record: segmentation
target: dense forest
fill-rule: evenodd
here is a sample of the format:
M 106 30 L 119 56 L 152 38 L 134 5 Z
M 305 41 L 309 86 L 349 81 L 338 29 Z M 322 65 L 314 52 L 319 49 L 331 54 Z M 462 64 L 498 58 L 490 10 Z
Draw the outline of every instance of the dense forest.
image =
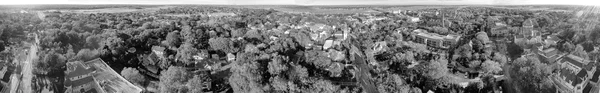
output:
M 386 12 L 365 14 L 332 14 L 288 13 L 272 9 L 259 9 L 211 6 L 182 6 L 160 9 L 154 12 L 96 13 L 87 14 L 55 11 L 47 12 L 43 9 L 71 9 L 67 7 L 54 6 L 46 8 L 28 8 L 39 12 L 21 13 L 8 11 L 19 8 L 1 8 L 4 12 L 0 13 L 0 47 L 3 60 L 10 60 L 22 41 L 27 41 L 30 33 L 38 34 L 41 41 L 35 73 L 40 75 L 63 76 L 67 62 L 84 61 L 100 58 L 125 78 L 137 86 L 144 88 L 146 92 L 175 93 L 227 92 L 244 93 L 261 93 L 270 92 L 283 93 L 294 92 L 317 93 L 353 93 L 357 92 L 376 93 L 423 93 L 429 91 L 445 93 L 474 93 L 500 91 L 515 93 L 542 93 L 555 92 L 557 89 L 549 77 L 560 70 L 558 64 L 539 59 L 527 54 L 533 54 L 529 50 L 545 42 L 538 38 L 515 39 L 523 34 L 517 30 L 529 21 L 534 21 L 533 28 L 544 36 L 556 35 L 558 39 L 557 43 L 549 46 L 592 60 L 598 60 L 599 52 L 593 48 L 599 46 L 600 27 L 597 13 L 590 13 L 586 16 L 574 15 L 578 11 L 553 11 L 481 7 L 424 9 L 401 13 Z M 445 49 L 435 48 L 425 44 L 417 43 L 413 31 L 421 29 L 442 35 L 460 35 L 458 42 Z M 499 25 L 505 25 L 503 33 L 496 30 Z M 232 13 L 235 15 L 217 15 L 223 13 Z M 416 16 L 420 21 L 413 21 Z

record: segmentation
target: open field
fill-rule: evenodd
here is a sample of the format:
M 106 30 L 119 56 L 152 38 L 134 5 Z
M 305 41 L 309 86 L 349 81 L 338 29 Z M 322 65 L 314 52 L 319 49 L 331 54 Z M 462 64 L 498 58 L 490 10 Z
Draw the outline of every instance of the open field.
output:
M 118 13 L 135 12 L 153 12 L 158 10 L 161 9 L 172 7 L 173 6 L 161 6 L 159 7 L 149 7 L 141 8 L 125 7 L 113 8 L 109 8 L 91 9 L 84 9 L 78 10 L 80 9 L 74 10 L 61 10 L 61 12 L 79 13 L 89 14 L 90 13 Z

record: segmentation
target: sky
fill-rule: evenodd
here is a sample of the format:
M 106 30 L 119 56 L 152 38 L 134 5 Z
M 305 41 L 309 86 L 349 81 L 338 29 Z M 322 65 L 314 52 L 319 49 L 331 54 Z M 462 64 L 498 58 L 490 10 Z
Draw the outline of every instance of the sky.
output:
M 534 4 L 532 5 L 541 4 L 550 4 L 583 5 L 600 5 L 600 0 L 0 0 L 1 4 L 7 5 L 22 4 L 208 4 L 231 5 L 527 5 Z

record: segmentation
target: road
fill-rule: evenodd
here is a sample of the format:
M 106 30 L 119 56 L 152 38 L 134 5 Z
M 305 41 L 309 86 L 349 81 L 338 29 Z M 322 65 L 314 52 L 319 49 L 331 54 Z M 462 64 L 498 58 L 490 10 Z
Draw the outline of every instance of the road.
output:
M 30 43 L 25 45 L 30 45 L 29 50 L 22 52 L 18 57 L 14 57 L 16 62 L 20 62 L 21 72 L 20 74 L 14 74 L 11 78 L 11 88 L 10 93 L 18 93 L 16 92 L 25 93 L 33 93 L 32 88 L 32 80 L 34 76 L 32 71 L 33 69 L 33 62 L 37 59 L 37 55 L 39 39 L 35 33 L 35 42 Z M 21 76 L 19 81 L 19 76 Z
M 355 76 L 360 85 L 366 93 L 378 93 L 377 89 L 374 84 L 372 80 L 369 75 L 370 75 L 369 71 L 370 69 L 367 65 L 367 63 L 362 57 L 357 54 L 353 54 L 355 58 L 353 64 L 357 66 L 358 69 L 357 70 L 358 74 L 357 72 L 356 76 Z
M 36 34 L 34 34 L 35 36 L 35 42 L 32 44 L 31 44 L 29 52 L 25 60 L 22 65 L 22 71 L 21 73 L 23 77 L 22 78 L 22 82 L 23 86 L 22 87 L 23 93 L 30 93 L 34 92 L 32 90 L 31 84 L 32 84 L 33 75 L 32 71 L 33 67 L 33 60 L 34 62 L 36 58 L 37 60 L 37 56 L 38 46 L 39 40 Z

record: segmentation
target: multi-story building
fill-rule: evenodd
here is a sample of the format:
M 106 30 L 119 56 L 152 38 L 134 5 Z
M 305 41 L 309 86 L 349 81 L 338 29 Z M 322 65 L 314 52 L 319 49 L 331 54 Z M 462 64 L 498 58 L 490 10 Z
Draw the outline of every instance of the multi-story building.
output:
M 554 80 L 556 84 L 558 91 L 564 93 L 580 93 L 584 92 L 584 88 L 589 87 L 586 93 L 588 93 L 593 85 L 589 84 L 591 80 L 594 77 L 593 74 L 597 74 L 597 69 L 598 69 L 595 65 L 595 63 L 580 57 L 570 54 L 560 58 L 558 61 L 561 67 L 560 71 L 555 75 Z
M 99 85 L 95 78 L 91 76 L 93 72 L 94 74 L 94 68 L 89 67 L 80 62 L 69 62 L 68 64 L 67 62 L 67 67 L 65 79 L 64 83 L 65 89 L 66 87 L 65 93 L 105 93 Z
M 126 93 L 141 93 L 142 89 L 132 84 L 126 80 L 103 61 L 100 59 L 95 59 L 90 61 L 84 62 L 79 61 L 71 62 L 67 62 L 67 67 L 64 85 L 66 89 L 65 92 L 68 93 Z
M 417 29 L 413 31 L 413 35 L 415 36 L 414 41 L 414 42 L 424 44 L 428 46 L 437 48 L 446 49 L 450 48 L 451 46 L 455 44 L 459 41 L 460 37 L 459 35 L 441 35 L 434 33 L 429 33 L 425 30 L 421 29 Z

